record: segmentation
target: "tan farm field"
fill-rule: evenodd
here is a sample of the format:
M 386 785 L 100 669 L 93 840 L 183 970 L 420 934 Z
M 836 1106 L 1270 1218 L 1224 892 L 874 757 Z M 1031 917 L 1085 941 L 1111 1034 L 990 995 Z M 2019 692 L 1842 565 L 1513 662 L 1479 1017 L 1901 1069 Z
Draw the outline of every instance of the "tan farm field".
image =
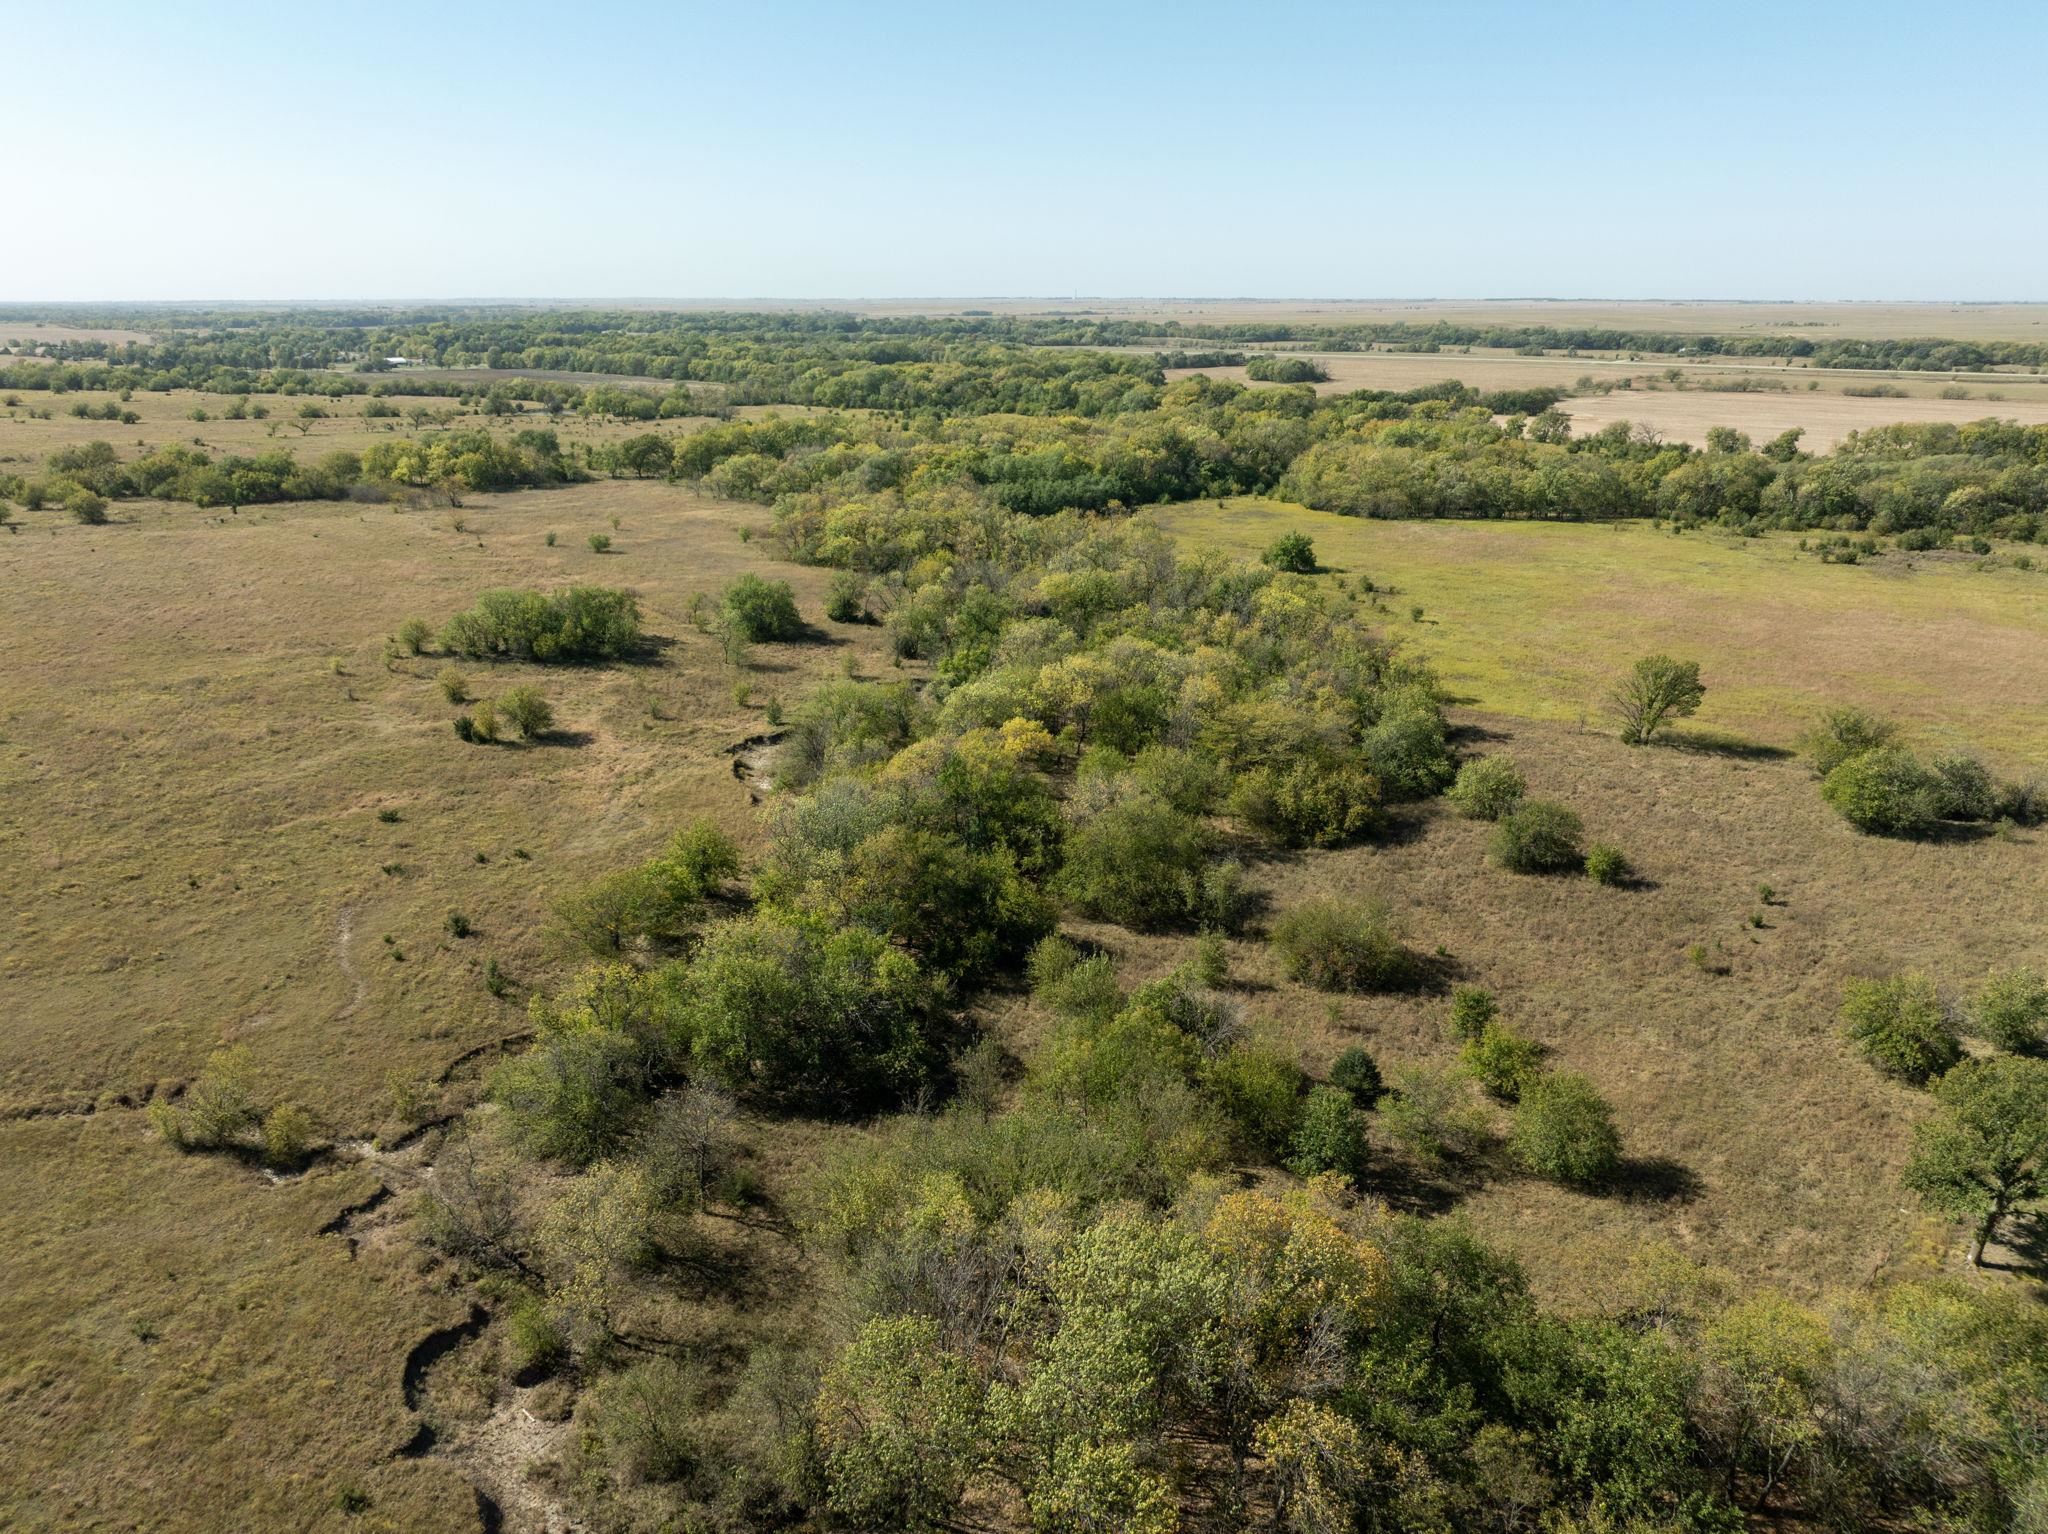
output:
M 1585 434 L 1622 419 L 1651 428 L 1667 439 L 1703 446 L 1710 427 L 1734 427 L 1760 443 L 1795 426 L 1804 432 L 1800 447 L 1813 453 L 1830 451 L 1851 433 L 1897 422 L 1961 424 L 1993 417 L 2031 425 L 2048 424 L 2048 389 L 2035 380 L 2019 385 L 2001 379 L 1989 391 L 2004 397 L 1987 401 L 1982 383 L 1972 385 L 1972 399 L 1948 399 L 1921 396 L 1907 399 L 1852 397 L 1830 392 L 1742 393 L 1620 391 L 1569 399 L 1560 406 L 1572 419 L 1575 433 Z

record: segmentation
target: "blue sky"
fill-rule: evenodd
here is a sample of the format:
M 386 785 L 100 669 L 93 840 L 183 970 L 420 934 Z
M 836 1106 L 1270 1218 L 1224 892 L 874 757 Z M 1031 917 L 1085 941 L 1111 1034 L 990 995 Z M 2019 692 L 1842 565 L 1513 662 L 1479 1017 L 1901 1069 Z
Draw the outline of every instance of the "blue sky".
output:
M 0 300 L 320 297 L 1142 295 L 1320 297 L 2048 298 L 2048 4 L 1849 4 L 1198 4 L 553 4 L 53 4 L 0 0 L 6 69 Z

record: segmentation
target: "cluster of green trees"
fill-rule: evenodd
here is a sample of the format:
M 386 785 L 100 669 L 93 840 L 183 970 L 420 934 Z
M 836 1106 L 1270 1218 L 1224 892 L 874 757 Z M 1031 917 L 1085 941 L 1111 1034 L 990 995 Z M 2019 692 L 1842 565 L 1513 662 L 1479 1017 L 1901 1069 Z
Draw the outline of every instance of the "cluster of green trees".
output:
M 1083 315 L 861 315 L 826 311 L 755 313 L 546 310 L 509 305 L 310 310 L 96 309 L 70 311 L 64 323 L 144 329 L 159 337 L 148 345 L 75 339 L 38 348 L 61 361 L 171 359 L 251 369 L 315 369 L 346 364 L 381 369 L 391 354 L 444 366 L 483 365 L 677 377 L 676 366 L 727 361 L 735 336 L 768 348 L 837 348 L 884 358 L 954 346 L 1125 348 L 1166 345 L 1181 350 L 1286 342 L 1317 350 L 1439 351 L 1448 347 L 1805 359 L 1829 367 L 1959 369 L 2048 364 L 2048 344 L 2012 340 L 1972 342 L 1940 337 L 1876 339 L 1626 330 L 1617 327 L 1429 321 L 1314 322 L 1291 320 L 1224 322 L 1107 318 Z M 49 322 L 55 311 L 15 308 L 5 316 Z
M 1250 357 L 1245 364 L 1246 377 L 1256 381 L 1286 384 L 1318 383 L 1328 381 L 1330 374 L 1312 358 L 1259 353 Z
M 1417 410 L 1401 421 L 1361 418 L 1346 431 L 1325 436 L 1294 460 L 1276 490 L 1284 498 L 1357 516 L 1594 519 L 1661 516 L 1682 523 L 1711 522 L 1752 532 L 1775 528 L 1904 533 L 1913 528 L 2036 540 L 2048 527 L 2048 429 L 1987 420 L 1967 426 L 1890 426 L 1852 435 L 1832 456 L 1813 457 L 1799 452 L 1793 431 L 1755 450 L 1742 434 L 1719 428 L 1703 453 L 1615 424 L 1578 438 L 1556 411 L 1499 423 L 1474 411 Z
M 1786 528 L 1944 539 L 1956 535 L 2034 540 L 2048 530 L 2048 429 L 2000 422 L 1879 428 L 1854 435 L 1830 456 L 1802 454 L 1794 431 L 1755 448 L 1740 432 L 1717 428 L 1703 452 L 1619 424 L 1574 437 L 1551 388 L 1481 393 L 1454 382 L 1401 393 L 1367 390 L 1321 400 L 1301 383 L 1253 390 L 1201 376 L 1167 386 L 1153 357 L 1085 348 L 1129 341 L 1117 326 L 976 318 L 954 321 L 779 315 L 626 316 L 516 311 L 410 314 L 381 331 L 339 314 L 329 340 L 302 315 L 269 338 L 261 321 L 207 333 L 173 327 L 161 341 L 100 364 L 17 363 L 4 372 L 7 385 L 39 389 L 207 387 L 335 394 L 403 389 L 459 395 L 492 417 L 539 409 L 652 422 L 682 414 L 728 414 L 735 403 L 783 403 L 880 413 L 712 431 L 684 441 L 652 432 L 581 455 L 576 471 L 687 477 L 734 496 L 773 502 L 858 471 L 864 489 L 884 496 L 919 478 L 991 487 L 1003 508 L 1038 513 L 1269 491 L 1322 509 L 1379 517 L 1658 518 L 1755 530 Z M 527 432 L 504 450 L 477 432 L 432 451 L 394 441 L 369 476 L 415 485 L 436 475 L 478 489 L 547 481 L 563 458 Z M 666 391 L 619 382 L 397 380 L 382 374 L 306 371 L 321 358 L 384 357 L 387 348 L 451 365 L 588 370 L 669 380 Z M 1260 352 L 1246 365 L 1263 378 L 1313 364 Z
M 1910 1085 L 1931 1090 L 1937 1111 L 1919 1124 L 1903 1182 L 1934 1212 L 1969 1223 L 1969 1262 L 1981 1265 L 1985 1248 L 2010 1216 L 2038 1206 L 2048 1189 L 2048 1046 L 2048 983 L 2023 966 L 1990 976 L 1967 1006 L 1951 1005 L 1925 975 L 1915 973 L 1854 981 L 1845 990 L 1841 1011 L 1843 1033 L 1880 1071 Z M 1964 1048 L 1963 1033 L 1973 1033 L 1998 1053 L 1972 1057 Z
M 1947 824 L 2037 824 L 2048 817 L 2048 792 L 2036 779 L 2000 782 L 1976 755 L 1951 748 L 1925 761 L 1904 742 L 1902 730 L 1893 722 L 1854 708 L 1834 708 L 1823 713 L 1799 742 L 1820 784 L 1821 796 L 1858 830 L 1873 834 L 1906 837 L 1924 836 Z
M 384 499 L 408 487 L 486 491 L 555 484 L 585 478 L 589 471 L 564 451 L 554 431 L 530 428 L 504 438 L 481 428 L 432 432 L 375 443 L 362 453 L 339 449 L 304 463 L 284 449 L 252 455 L 214 455 L 201 449 L 171 444 L 124 462 L 111 442 L 94 441 L 51 452 L 35 477 L 0 475 L 0 496 L 19 500 L 31 510 L 69 503 L 81 490 L 101 499 L 144 497 L 181 501 L 204 507 L 231 507 L 300 500 Z

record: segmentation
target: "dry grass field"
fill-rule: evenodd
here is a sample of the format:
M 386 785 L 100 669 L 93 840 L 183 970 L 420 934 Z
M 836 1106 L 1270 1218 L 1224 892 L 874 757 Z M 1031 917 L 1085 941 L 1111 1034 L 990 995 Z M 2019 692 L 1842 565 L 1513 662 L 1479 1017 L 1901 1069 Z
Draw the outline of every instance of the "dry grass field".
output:
M 2002 378 L 1992 384 L 1973 379 L 1970 399 L 1944 399 L 1921 392 L 1909 399 L 1849 397 L 1824 389 L 1816 393 L 1619 392 L 1569 399 L 1560 408 L 1572 417 L 1575 432 L 1584 434 L 1621 419 L 1653 428 L 1666 439 L 1704 445 L 1709 427 L 1736 427 L 1759 443 L 1795 426 L 1804 430 L 1801 447 L 1812 452 L 1829 452 L 1850 432 L 1898 422 L 1970 422 L 1993 416 L 2030 425 L 2048 422 L 2048 386 L 2034 379 L 2010 382 Z
M 1263 349 L 1316 360 L 1331 377 L 1316 386 L 1318 394 L 1331 395 L 1362 389 L 1407 390 L 1453 378 L 1481 390 L 1548 387 L 1570 390 L 1588 377 L 1604 385 L 1630 382 L 1637 392 L 1721 391 L 1736 399 L 1768 397 L 1790 406 L 1806 402 L 1805 395 L 1882 409 L 1906 409 L 1898 398 L 1843 399 L 1842 389 L 1885 383 L 1916 403 L 1938 399 L 1943 388 L 1967 387 L 1977 401 L 1994 392 L 2015 400 L 2034 398 L 2048 403 L 2048 376 L 2011 370 L 1977 374 L 1922 374 L 1812 367 L 1802 362 L 1774 363 L 1601 354 L 1525 356 L 1494 348 L 1447 349 L 1436 353 L 1372 352 L 1323 352 L 1276 346 Z M 1242 366 L 1168 369 L 1169 380 L 1198 373 L 1246 382 Z M 1733 391 L 1741 383 L 1763 392 L 1752 395 Z
M 147 343 L 152 337 L 141 331 L 111 328 L 95 328 L 0 319 L 0 346 L 19 344 L 31 345 L 97 341 L 114 345 Z
M 1896 1184 L 1925 1096 L 1883 1080 L 1838 1037 L 1835 1012 L 1846 979 L 1921 966 L 1953 994 L 1997 967 L 2048 961 L 2048 840 L 2037 833 L 1956 844 L 1908 844 L 1858 836 L 1825 807 L 1802 763 L 1661 747 L 1639 749 L 1566 725 L 1458 710 L 1467 750 L 1508 752 L 1527 773 L 1533 793 L 1566 801 L 1584 816 L 1590 836 L 1620 844 L 1641 875 L 1635 889 L 1506 874 L 1486 862 L 1487 825 L 1459 819 L 1440 803 L 1420 811 L 1385 845 L 1303 855 L 1259 870 L 1274 913 L 1314 896 L 1382 896 L 1394 905 L 1417 952 L 1447 951 L 1449 978 L 1495 990 L 1507 1019 L 1551 1050 L 1553 1065 L 1589 1074 L 1614 1104 L 1634 1171 L 1625 1194 L 1589 1197 L 1504 1171 L 1448 1184 L 1410 1177 L 1396 1157 L 1378 1160 L 1368 1185 L 1401 1206 L 1456 1211 L 1523 1258 L 1549 1302 L 1595 1310 L 1619 1300 L 1627 1257 L 1650 1239 L 1806 1295 L 1929 1271 L 1952 1257 L 1950 1228 L 1912 1208 Z M 1233 948 L 1249 1017 L 1317 1069 L 1348 1044 L 1363 1043 L 1385 1069 L 1455 1061 L 1444 994 L 1331 998 L 1289 982 L 1268 945 L 1244 941 Z M 1188 942 L 1089 929 L 1145 975 L 1187 959 Z M 1708 949 L 1710 973 L 1688 958 L 1694 944 Z
M 12 872 L 0 970 L 11 1025 L 0 1038 L 0 1154 L 15 1191 L 0 1207 L 0 1280 L 14 1319 L 0 1340 L 0 1526 L 214 1529 L 232 1508 L 248 1527 L 474 1527 L 471 1493 L 443 1461 L 392 1458 L 417 1427 L 400 1391 L 408 1348 L 462 1313 L 448 1292 L 423 1285 L 403 1244 L 359 1257 L 319 1229 L 378 1185 L 378 1168 L 343 1155 L 282 1186 L 233 1161 L 175 1154 L 146 1131 L 142 1102 L 191 1078 L 223 1042 L 249 1046 L 264 1101 L 298 1100 L 336 1143 L 402 1132 L 398 1098 L 421 1120 L 460 1105 L 556 964 L 539 936 L 552 895 L 651 852 L 684 820 L 707 813 L 750 844 L 758 824 L 724 748 L 760 730 L 767 697 L 792 699 L 848 663 L 872 673 L 885 666 L 872 628 L 755 652 L 750 704 L 738 704 L 717 645 L 685 621 L 688 601 L 771 559 L 738 531 L 763 520 L 757 509 L 703 501 L 657 483 L 607 483 L 469 499 L 461 514 L 327 505 L 259 508 L 226 518 L 185 506 L 122 502 L 104 528 L 33 514 L 0 544 L 6 591 L 0 627 L 15 662 L 0 716 L 0 855 Z M 555 703 L 561 735 L 535 746 L 476 747 L 456 740 L 431 658 L 385 661 L 385 636 L 410 613 L 442 620 L 489 586 L 597 581 L 636 589 L 663 647 L 649 664 L 590 670 L 465 666 L 480 694 L 536 681 Z M 819 612 L 825 572 L 779 568 L 810 615 Z M 335 1511 L 352 1486 L 371 1498 L 369 1522 Z M 480 979 L 490 958 L 516 982 L 502 1001 Z M 450 937 L 449 911 L 468 916 L 475 935 Z M 599 529 L 616 541 L 603 557 L 583 545 Z

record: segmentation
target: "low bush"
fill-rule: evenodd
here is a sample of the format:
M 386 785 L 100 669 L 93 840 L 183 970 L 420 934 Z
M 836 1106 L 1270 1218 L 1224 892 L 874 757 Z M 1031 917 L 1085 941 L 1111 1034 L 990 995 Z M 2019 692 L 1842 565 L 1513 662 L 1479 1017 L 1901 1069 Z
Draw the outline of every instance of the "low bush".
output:
M 176 1104 L 160 1099 L 150 1105 L 150 1120 L 167 1141 L 182 1149 L 209 1150 L 224 1149 L 241 1141 L 261 1120 L 253 1098 L 253 1060 L 245 1045 L 212 1053 L 203 1072 Z
M 1546 874 L 1571 871 L 1583 867 L 1583 825 L 1578 815 L 1558 802 L 1525 799 L 1499 821 L 1490 846 L 1491 856 L 1500 867 L 1517 873 Z
M 1852 706 L 1825 711 L 1798 741 L 1799 749 L 1806 755 L 1815 774 L 1824 779 L 1837 767 L 1851 758 L 1894 743 L 1899 732 L 1895 724 Z
M 1234 863 L 1215 861 L 1213 837 L 1200 821 L 1146 794 L 1100 810 L 1069 830 L 1064 865 L 1055 886 L 1059 894 L 1089 916 L 1140 930 L 1206 925 L 1230 932 L 1241 922 L 1246 899 L 1242 887 L 1242 870 Z
M 867 581 L 855 571 L 842 570 L 835 572 L 828 589 L 826 615 L 829 620 L 840 623 L 853 623 L 866 621 L 869 616 L 867 605 Z
M 1301 1105 L 1296 1126 L 1290 1140 L 1286 1165 L 1303 1178 L 1332 1172 L 1355 1179 L 1364 1168 L 1367 1149 L 1365 1121 L 1348 1092 L 1334 1086 L 1311 1088 Z
M 1472 1098 L 1470 1078 L 1462 1071 L 1450 1068 L 1420 1066 L 1395 1075 L 1392 1091 L 1380 1102 L 1376 1117 L 1384 1131 L 1425 1165 L 1435 1166 L 1475 1154 L 1487 1140 L 1487 1124 L 1484 1110 Z
M 1289 573 L 1313 574 L 1318 567 L 1312 541 L 1307 534 L 1296 531 L 1283 534 L 1267 547 L 1261 556 L 1261 561 L 1271 568 Z
M 1621 1166 L 1621 1144 L 1609 1106 L 1586 1076 L 1562 1073 L 1535 1077 L 1524 1085 L 1514 1116 L 1510 1145 L 1519 1163 L 1534 1174 L 1572 1186 L 1591 1187 L 1609 1181 Z
M 1921 975 L 1909 974 L 1886 979 L 1852 981 L 1845 990 L 1841 1013 L 1844 1032 L 1882 1072 L 1914 1085 L 1924 1085 L 1953 1066 L 1962 1057 L 1961 1045 L 1931 981 Z
M 2000 788 L 1982 762 L 1968 753 L 1954 752 L 1936 758 L 1929 766 L 1937 813 L 1943 819 L 1968 822 L 1991 820 L 1999 809 Z
M 555 722 L 552 707 L 537 687 L 522 685 L 509 690 L 497 700 L 496 708 L 523 739 L 532 740 L 546 733 Z
M 1630 866 L 1626 857 L 1617 846 L 1607 843 L 1595 842 L 1587 851 L 1584 862 L 1585 872 L 1590 880 L 1604 886 L 1616 886 L 1626 881 L 1630 873 Z
M 305 1162 L 312 1143 L 313 1125 L 308 1113 L 296 1104 L 286 1103 L 275 1107 L 263 1118 L 261 1130 L 263 1160 L 273 1169 L 284 1170 L 296 1168 Z
M 938 987 L 914 958 L 873 931 L 775 911 L 761 911 L 713 927 L 681 984 L 681 1027 L 698 1070 L 733 1091 L 753 1090 L 824 1106 L 842 1107 L 900 1101 L 926 1082 L 937 1059 Z
M 469 732 L 467 738 L 477 743 L 492 743 L 498 738 L 500 723 L 496 705 L 490 700 L 485 699 L 476 703 L 467 717 Z
M 456 667 L 449 665 L 442 668 L 437 674 L 436 683 L 449 703 L 458 705 L 468 701 L 469 697 L 468 677 Z
M 65 511 L 77 522 L 87 525 L 104 525 L 107 521 L 107 503 L 103 498 L 87 489 L 78 488 L 66 495 L 63 503 Z
M 1362 760 L 1353 756 L 1303 757 L 1283 767 L 1260 766 L 1240 776 L 1229 797 L 1230 812 L 1257 830 L 1289 847 L 1338 846 L 1369 834 L 1379 823 L 1381 791 L 1379 780 Z
M 1978 1035 L 2001 1049 L 2017 1053 L 2037 1053 L 2048 1040 L 2048 984 L 2033 970 L 2022 967 L 1991 976 L 1980 990 L 1972 1009 L 1972 1023 Z
M 1499 1021 L 1488 1021 L 1476 1038 L 1466 1043 L 1461 1052 L 1461 1062 L 1489 1094 L 1505 1102 L 1513 1103 L 1519 1100 L 1528 1083 L 1542 1073 L 1544 1053 L 1542 1046 L 1517 1034 Z
M 1386 1091 L 1381 1071 L 1370 1053 L 1361 1046 L 1353 1045 L 1345 1048 L 1336 1058 L 1330 1067 L 1329 1078 L 1332 1085 L 1347 1092 L 1359 1107 L 1369 1109 L 1375 1106 Z
M 748 572 L 728 586 L 721 600 L 722 610 L 730 629 L 748 641 L 755 643 L 792 640 L 802 637 L 805 627 L 796 605 L 792 589 L 786 582 L 770 581 Z
M 1475 1041 L 1498 1014 L 1497 1000 L 1489 991 L 1475 985 L 1459 985 L 1453 990 L 1450 1009 L 1450 1028 L 1454 1037 L 1463 1042 Z
M 1925 833 L 1939 821 L 1944 802 L 1942 782 L 1903 746 L 1881 746 L 1844 759 L 1828 773 L 1821 784 L 1822 797 L 1858 830 L 1872 834 L 1906 837 Z
M 548 596 L 534 590 L 501 589 L 484 592 L 472 608 L 451 618 L 440 639 L 449 652 L 472 658 L 501 657 L 547 663 L 577 663 L 619 660 L 635 652 L 642 640 L 638 602 L 626 592 L 597 586 L 575 586 Z
M 1378 900 L 1349 904 L 1332 900 L 1314 900 L 1291 909 L 1275 923 L 1271 938 L 1291 977 L 1327 990 L 1396 991 L 1413 983 L 1419 967 L 1415 957 L 1401 944 L 1390 906 Z
M 1201 1085 L 1227 1116 L 1245 1153 L 1263 1160 L 1278 1161 L 1288 1152 L 1301 1118 L 1305 1076 L 1291 1058 L 1272 1050 L 1256 1046 L 1239 1046 L 1203 1064 Z
M 1468 760 L 1460 769 L 1447 797 L 1456 810 L 1466 818 L 1498 821 L 1521 802 L 1526 792 L 1526 781 L 1520 770 L 1504 754 Z

